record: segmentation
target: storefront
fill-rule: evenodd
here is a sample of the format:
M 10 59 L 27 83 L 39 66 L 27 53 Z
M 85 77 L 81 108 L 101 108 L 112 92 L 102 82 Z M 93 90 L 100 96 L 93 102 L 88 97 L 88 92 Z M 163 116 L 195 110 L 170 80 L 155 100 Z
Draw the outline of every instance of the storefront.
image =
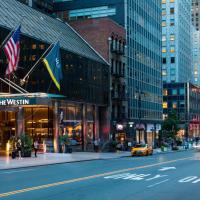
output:
M 38 139 L 40 146 L 40 151 L 47 152 L 59 152 L 59 136 L 63 135 L 67 135 L 70 141 L 73 151 L 93 151 L 93 141 L 95 138 L 99 138 L 98 106 L 72 102 L 68 102 L 63 95 L 58 95 L 42 93 L 28 93 L 30 94 L 16 95 L 5 95 L 0 98 L 0 150 L 6 150 L 6 145 L 12 136 L 18 137 L 24 133 L 29 135 L 33 139 Z

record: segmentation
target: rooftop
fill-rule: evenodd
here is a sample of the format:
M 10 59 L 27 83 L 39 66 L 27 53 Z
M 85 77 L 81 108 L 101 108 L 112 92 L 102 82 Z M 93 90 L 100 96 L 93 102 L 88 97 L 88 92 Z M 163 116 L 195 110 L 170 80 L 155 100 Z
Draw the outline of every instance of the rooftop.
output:
M 66 23 L 58 19 L 55 19 L 42 13 L 15 0 L 0 0 L 0 26 L 12 30 L 15 26 L 21 22 L 21 28 L 22 34 L 39 40 L 49 44 L 56 42 L 56 39 L 59 38 L 61 48 L 62 48 L 68 51 L 104 64 L 108 64 L 87 42 Z

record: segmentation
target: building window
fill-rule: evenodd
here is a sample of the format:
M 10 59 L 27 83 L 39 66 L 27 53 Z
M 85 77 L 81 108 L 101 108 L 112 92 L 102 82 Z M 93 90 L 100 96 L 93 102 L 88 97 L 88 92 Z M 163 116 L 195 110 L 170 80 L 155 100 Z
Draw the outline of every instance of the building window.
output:
M 162 63 L 165 64 L 166 64 L 166 58 L 162 58 Z
M 180 88 L 179 90 L 179 94 L 182 95 L 186 94 L 185 93 L 185 89 L 184 88 Z
M 171 57 L 171 63 L 175 63 L 175 57 Z
M 163 89 L 163 96 L 167 96 L 168 94 L 168 89 Z
M 180 107 L 184 108 L 183 107 L 185 106 L 185 102 L 184 101 L 180 101 L 179 103 Z
M 36 59 L 36 55 L 32 55 L 32 61 L 35 61 Z
M 166 21 L 162 21 L 162 27 L 166 27 Z
M 36 49 L 36 44 L 32 44 L 32 49 Z
M 162 4 L 166 4 L 166 0 L 162 0 Z
M 165 16 L 166 14 L 166 9 L 164 7 L 162 10 L 162 16 Z
M 175 76 L 175 69 L 171 69 L 170 72 L 171 76 Z
M 162 42 L 165 42 L 166 40 L 166 35 L 162 35 Z
M 87 8 L 82 9 L 70 10 L 69 13 L 69 19 L 71 20 L 76 19 L 93 18 L 104 17 L 116 15 L 116 8 L 114 7 L 104 6 L 99 7 Z
M 170 14 L 173 15 L 174 13 L 174 8 L 170 8 Z
M 198 70 L 195 70 L 194 73 L 196 75 L 198 75 Z
M 162 76 L 167 76 L 167 72 L 164 68 L 162 71 Z
M 170 47 L 170 52 L 173 53 L 175 52 L 175 47 L 173 46 Z
M 175 0 L 170 0 L 170 3 L 174 3 Z
M 174 20 L 175 19 L 170 19 L 170 26 L 174 26 L 174 22 L 175 24 Z
M 175 109 L 177 108 L 177 102 L 174 101 L 172 104 L 172 108 Z
M 172 95 L 177 95 L 177 89 L 172 89 Z
M 45 45 L 44 44 L 40 44 L 39 47 L 41 50 L 45 49 Z
M 170 34 L 170 41 L 174 41 L 175 39 L 175 35 L 174 34 Z
M 166 47 L 162 47 L 162 53 L 166 53 Z
M 193 79 L 195 80 L 196 83 L 198 80 L 198 78 Z
M 168 103 L 167 102 L 163 102 L 163 109 L 169 108 L 168 107 Z

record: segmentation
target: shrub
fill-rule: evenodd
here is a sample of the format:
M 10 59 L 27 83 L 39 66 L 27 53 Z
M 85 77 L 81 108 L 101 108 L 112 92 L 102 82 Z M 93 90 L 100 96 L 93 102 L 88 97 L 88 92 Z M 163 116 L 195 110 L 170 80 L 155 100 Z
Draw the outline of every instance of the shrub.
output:
M 20 137 L 20 138 L 22 142 L 22 156 L 25 157 L 31 157 L 32 147 L 32 141 L 31 137 L 27 134 L 22 134 Z

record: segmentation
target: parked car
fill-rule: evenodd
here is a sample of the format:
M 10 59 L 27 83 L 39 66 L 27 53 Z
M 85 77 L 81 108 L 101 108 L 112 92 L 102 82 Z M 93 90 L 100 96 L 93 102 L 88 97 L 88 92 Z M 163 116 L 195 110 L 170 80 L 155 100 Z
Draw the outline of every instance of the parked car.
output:
M 134 156 L 141 156 L 139 155 L 143 156 L 153 155 L 151 154 L 153 154 L 153 150 L 152 147 L 151 147 L 147 144 L 137 144 L 136 146 L 131 148 L 131 155 Z

